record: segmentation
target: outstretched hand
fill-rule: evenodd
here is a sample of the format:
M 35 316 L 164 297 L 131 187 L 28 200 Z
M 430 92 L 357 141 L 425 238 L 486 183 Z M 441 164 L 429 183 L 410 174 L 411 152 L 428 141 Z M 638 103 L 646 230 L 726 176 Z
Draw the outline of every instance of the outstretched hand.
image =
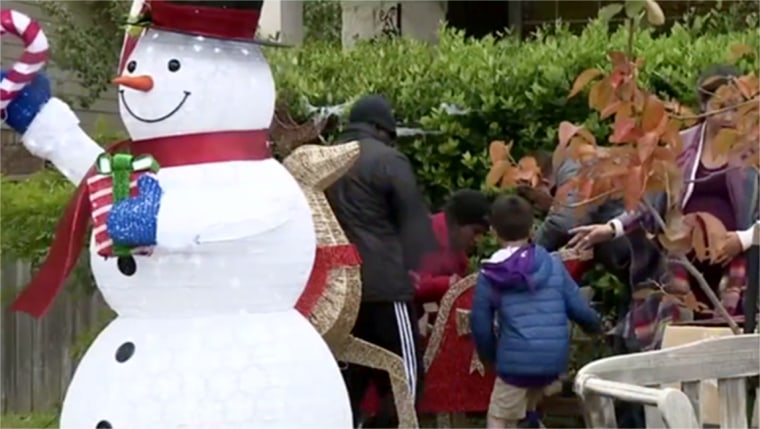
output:
M 614 231 L 610 225 L 606 224 L 597 224 L 593 225 L 587 225 L 574 228 L 568 231 L 569 234 L 573 235 L 567 245 L 568 248 L 580 251 L 591 249 L 594 245 L 599 244 L 614 238 Z
M 742 253 L 743 250 L 741 240 L 736 232 L 728 232 L 720 242 L 717 249 L 717 253 L 715 257 L 715 262 L 724 266 L 728 264 L 737 256 Z

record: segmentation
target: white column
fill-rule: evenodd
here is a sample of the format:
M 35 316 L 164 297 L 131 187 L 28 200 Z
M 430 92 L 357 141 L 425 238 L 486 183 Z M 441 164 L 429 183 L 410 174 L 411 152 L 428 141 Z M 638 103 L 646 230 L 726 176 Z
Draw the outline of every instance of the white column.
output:
M 289 45 L 298 45 L 302 43 L 304 38 L 303 15 L 303 1 L 299 0 L 267 0 L 264 3 L 259 24 L 259 30 L 258 34 L 260 38 L 270 38 Z
M 401 31 L 403 36 L 410 37 L 433 43 L 437 42 L 438 31 L 443 20 L 445 20 L 447 7 L 445 1 L 433 0 L 401 1 Z

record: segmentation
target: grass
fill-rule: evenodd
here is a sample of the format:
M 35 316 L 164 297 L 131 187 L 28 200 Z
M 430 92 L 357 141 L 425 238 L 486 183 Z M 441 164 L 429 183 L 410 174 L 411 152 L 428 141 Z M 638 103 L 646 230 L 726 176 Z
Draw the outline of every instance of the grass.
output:
M 51 428 L 53 429 L 58 427 L 58 417 L 56 414 L 40 413 L 36 413 L 32 414 L 4 414 L 0 416 L 0 428 L 5 429 L 30 429 Z

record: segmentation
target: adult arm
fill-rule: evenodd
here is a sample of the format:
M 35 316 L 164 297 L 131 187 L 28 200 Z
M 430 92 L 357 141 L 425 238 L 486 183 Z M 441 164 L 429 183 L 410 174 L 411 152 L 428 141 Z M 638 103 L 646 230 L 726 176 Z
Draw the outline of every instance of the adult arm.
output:
M 416 270 L 419 266 L 422 256 L 438 249 L 437 241 L 433 231 L 430 215 L 418 186 L 417 182 L 408 159 L 399 152 L 391 152 L 380 162 L 382 175 L 381 179 L 389 202 L 399 230 L 403 248 L 403 256 L 405 265 L 408 270 Z
M 451 276 L 445 275 L 433 275 L 425 273 L 421 273 L 417 275 L 416 282 L 416 286 L 415 301 L 426 303 L 429 302 L 439 302 L 447 292 L 451 284 Z
M 747 251 L 752 245 L 759 246 L 760 244 L 760 222 L 756 222 L 753 226 L 750 227 L 745 230 L 736 231 L 738 237 L 742 245 L 742 250 Z
M 566 243 L 568 239 L 568 231 L 578 226 L 588 224 L 590 220 L 589 212 L 588 208 L 580 209 L 572 207 L 580 201 L 577 192 L 572 191 L 569 195 L 565 203 L 561 206 L 553 206 L 547 216 L 537 230 L 535 237 L 535 242 L 549 251 L 556 251 Z M 566 183 L 579 172 L 580 164 L 574 160 L 566 160 L 560 166 L 555 176 L 558 188 Z
M 637 210 L 623 212 L 608 222 L 614 232 L 613 238 L 621 237 L 643 226 L 650 231 L 656 231 L 661 229 L 650 210 L 651 205 L 663 219 L 667 210 L 667 195 L 663 192 L 659 192 L 644 197 L 645 201 L 639 204 Z
M 496 356 L 496 337 L 494 329 L 494 318 L 496 311 L 494 299 L 494 292 L 489 282 L 481 275 L 479 275 L 475 288 L 474 296 L 471 308 L 470 321 L 472 334 L 478 355 L 484 362 L 495 362 Z

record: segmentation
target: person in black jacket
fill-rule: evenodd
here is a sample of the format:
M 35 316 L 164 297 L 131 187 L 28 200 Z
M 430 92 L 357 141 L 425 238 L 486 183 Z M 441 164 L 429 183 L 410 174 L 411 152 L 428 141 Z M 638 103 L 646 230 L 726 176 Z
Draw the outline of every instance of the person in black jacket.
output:
M 415 397 L 420 392 L 423 371 L 419 346 L 419 328 L 413 302 L 415 293 L 410 272 L 417 268 L 423 255 L 437 249 L 437 242 L 434 235 L 429 214 L 408 159 L 393 146 L 396 135 L 396 125 L 389 102 L 381 96 L 369 95 L 356 102 L 349 115 L 349 123 L 336 143 L 359 141 L 360 155 L 350 170 L 326 191 L 327 198 L 349 241 L 357 247 L 361 257 L 362 300 L 353 335 L 389 350 L 402 356 L 410 390 Z M 361 402 L 370 383 L 374 384 L 381 399 L 381 410 L 372 422 L 365 422 L 364 427 L 397 427 L 389 378 L 386 373 L 361 366 L 349 365 L 344 372 L 354 415 L 355 425 L 359 424 Z

